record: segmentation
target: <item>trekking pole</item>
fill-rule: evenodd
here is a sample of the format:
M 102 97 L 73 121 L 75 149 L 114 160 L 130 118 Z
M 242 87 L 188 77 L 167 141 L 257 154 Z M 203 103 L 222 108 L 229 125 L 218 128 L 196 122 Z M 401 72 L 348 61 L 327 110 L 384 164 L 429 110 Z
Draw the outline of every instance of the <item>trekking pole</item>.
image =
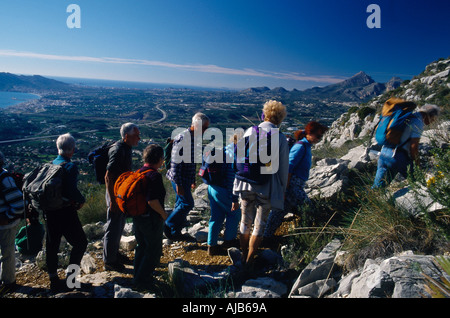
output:
M 243 115 L 241 115 L 242 117 L 248 121 L 253 125 L 255 125 L 250 119 Z

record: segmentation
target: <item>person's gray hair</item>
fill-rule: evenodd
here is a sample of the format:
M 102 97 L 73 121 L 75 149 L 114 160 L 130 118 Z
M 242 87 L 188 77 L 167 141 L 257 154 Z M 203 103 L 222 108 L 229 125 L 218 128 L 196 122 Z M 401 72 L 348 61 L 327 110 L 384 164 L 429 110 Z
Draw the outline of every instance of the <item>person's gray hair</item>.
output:
M 438 117 L 440 113 L 440 109 L 437 105 L 431 104 L 426 104 L 419 108 L 419 112 L 427 114 L 430 118 L 437 117 Z
M 137 125 L 129 122 L 130 123 L 126 123 L 121 126 L 120 131 L 121 137 L 124 138 L 126 134 L 131 135 L 132 135 L 135 133 L 135 129 L 139 129 Z
M 60 135 L 57 139 L 56 143 L 59 155 L 66 155 L 73 151 L 75 148 L 75 140 L 73 136 L 69 133 L 65 133 L 67 134 Z
M 209 125 L 210 121 L 210 120 L 208 116 L 203 113 L 199 112 L 192 117 L 192 125 L 196 124 L 195 123 L 195 122 L 200 121 L 202 122 L 202 127 L 203 127 L 208 123 Z
M 0 167 L 1 169 L 4 165 L 5 163 L 5 159 L 6 160 L 4 155 L 0 150 Z

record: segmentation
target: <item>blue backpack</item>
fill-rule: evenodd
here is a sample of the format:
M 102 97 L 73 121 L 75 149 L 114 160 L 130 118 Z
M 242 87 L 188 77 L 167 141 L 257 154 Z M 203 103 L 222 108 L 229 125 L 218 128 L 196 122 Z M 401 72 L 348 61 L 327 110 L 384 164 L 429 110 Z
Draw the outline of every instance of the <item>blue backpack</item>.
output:
M 199 170 L 198 174 L 202 179 L 205 184 L 211 185 L 215 185 L 225 187 L 227 176 L 227 170 L 225 154 L 225 150 L 220 150 L 223 155 L 222 159 L 222 163 L 217 162 L 215 161 L 211 162 L 211 157 L 215 155 L 215 147 L 211 153 L 207 153 L 202 159 L 202 164 Z
M 261 168 L 265 166 L 267 167 L 271 166 L 271 162 L 266 163 L 262 163 L 260 159 L 260 153 L 264 150 L 267 155 L 271 156 L 271 131 L 268 132 L 257 126 L 252 126 L 252 136 L 248 136 L 244 137 L 245 150 L 244 153 L 244 158 L 237 159 L 239 154 L 235 149 L 235 160 L 237 160 L 235 164 L 236 168 L 236 178 L 243 181 L 253 184 L 265 184 L 270 180 L 271 174 L 261 174 Z M 268 141 L 265 143 L 259 143 L 262 138 Z M 256 161 L 252 160 L 256 157 Z
M 413 111 L 416 107 L 415 103 L 396 98 L 389 98 L 383 106 L 379 122 L 376 129 L 375 138 L 378 144 L 389 147 L 394 148 L 400 145 L 400 141 L 403 133 L 409 122 L 409 120 L 413 113 Z

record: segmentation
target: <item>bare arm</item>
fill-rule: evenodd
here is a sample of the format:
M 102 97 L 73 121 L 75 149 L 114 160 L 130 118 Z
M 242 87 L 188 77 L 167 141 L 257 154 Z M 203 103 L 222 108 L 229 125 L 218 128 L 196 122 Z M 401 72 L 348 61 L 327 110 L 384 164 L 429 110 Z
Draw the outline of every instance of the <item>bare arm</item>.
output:
M 418 165 L 420 161 L 419 156 L 419 144 L 420 138 L 413 138 L 411 139 L 410 148 L 410 152 L 412 160 L 414 160 L 416 164 L 417 165 Z

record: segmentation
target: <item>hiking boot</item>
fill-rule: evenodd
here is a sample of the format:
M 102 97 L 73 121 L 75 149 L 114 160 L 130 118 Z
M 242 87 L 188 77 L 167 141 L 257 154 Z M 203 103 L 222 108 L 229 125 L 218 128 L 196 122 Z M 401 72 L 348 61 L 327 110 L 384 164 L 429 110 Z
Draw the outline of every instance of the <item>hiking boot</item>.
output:
M 118 253 L 117 258 L 118 258 L 118 262 L 124 264 L 132 265 L 133 262 L 128 258 L 129 257 L 121 253 Z
M 188 234 L 181 234 L 181 231 L 180 233 L 172 234 L 169 228 L 166 227 L 164 231 L 164 236 L 165 234 L 166 238 L 172 241 L 181 241 L 192 242 L 196 240 L 191 236 Z
M 125 270 L 125 266 L 122 264 L 118 262 L 114 263 L 105 263 L 104 266 L 104 270 L 107 271 L 112 271 L 123 272 Z
M 52 293 L 61 293 L 70 291 L 70 290 L 67 286 L 66 281 L 62 280 L 57 277 L 50 279 L 50 289 Z
M 227 249 L 233 247 L 238 248 L 240 245 L 238 240 L 236 239 L 232 240 L 226 240 L 221 244 L 222 248 Z
M 15 281 L 11 283 L 6 283 L 2 282 L 0 285 L 0 295 L 9 294 L 7 293 L 12 293 L 18 289 L 18 284 L 17 286 L 16 281 Z
M 241 251 L 237 248 L 236 247 L 232 247 L 227 250 L 228 255 L 232 262 L 232 264 L 239 267 L 242 266 L 242 255 Z
M 172 233 L 171 229 L 167 226 L 165 226 L 163 232 L 167 239 L 172 240 L 172 241 L 176 239 L 175 238 L 179 235 L 175 234 L 172 234 Z M 178 234 L 181 235 L 181 234 L 182 233 Z
M 220 255 L 222 251 L 222 250 L 221 246 L 217 245 L 212 245 L 214 246 L 208 246 L 208 255 L 211 256 Z

